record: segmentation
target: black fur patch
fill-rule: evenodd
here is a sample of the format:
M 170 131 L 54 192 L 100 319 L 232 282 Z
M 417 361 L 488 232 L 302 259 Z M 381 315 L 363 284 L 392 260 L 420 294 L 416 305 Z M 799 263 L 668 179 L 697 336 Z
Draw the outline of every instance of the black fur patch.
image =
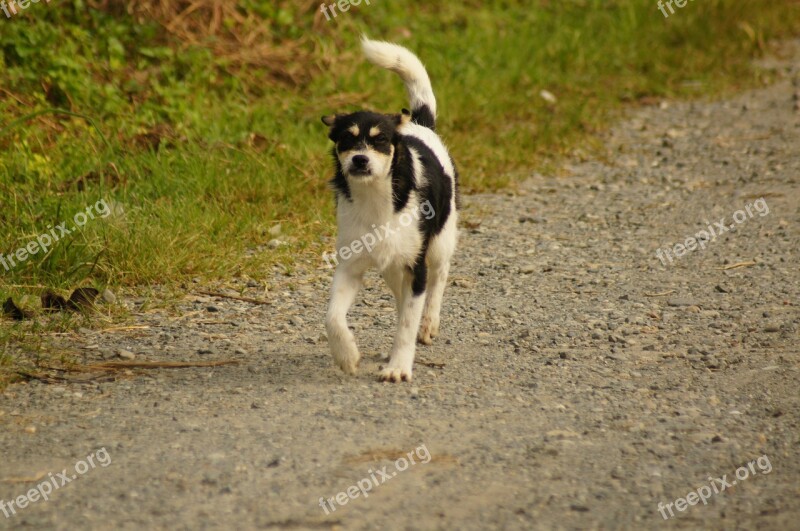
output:
M 426 262 L 427 248 L 427 241 L 426 241 L 416 261 L 412 270 L 413 277 L 412 284 L 412 292 L 414 296 L 419 296 L 425 292 L 427 284 L 427 266 Z
M 426 105 L 422 105 L 422 106 L 412 112 L 412 122 L 416 123 L 420 125 L 431 129 L 435 131 L 436 126 L 435 122 L 435 118 L 430 108 Z
M 420 222 L 422 231 L 426 242 L 441 231 L 450 215 L 451 202 L 453 191 L 450 179 L 434 153 L 427 145 L 416 137 L 400 135 L 400 140 L 397 147 L 392 172 L 395 212 L 402 210 L 406 205 L 412 189 L 418 190 L 420 204 L 429 201 L 434 211 L 434 215 L 429 220 L 421 215 Z M 413 163 L 410 147 L 417 153 L 425 173 L 425 179 L 426 183 L 421 189 L 417 189 L 413 167 Z
M 334 147 L 331 152 L 333 157 L 336 169 L 335 175 L 330 183 L 336 194 L 337 202 L 340 196 L 345 197 L 348 201 L 352 200 L 350 188 L 346 178 L 343 173 L 342 167 L 338 157 L 336 147 Z
M 329 137 L 336 145 L 337 152 L 343 152 L 365 146 L 369 146 L 382 153 L 389 154 L 396 128 L 400 120 L 399 115 L 389 115 L 365 111 L 361 111 L 346 115 L 339 115 L 330 130 Z M 380 130 L 380 134 L 374 137 L 369 136 L 370 130 L 377 126 Z M 354 126 L 358 127 L 358 135 L 353 135 L 349 130 Z

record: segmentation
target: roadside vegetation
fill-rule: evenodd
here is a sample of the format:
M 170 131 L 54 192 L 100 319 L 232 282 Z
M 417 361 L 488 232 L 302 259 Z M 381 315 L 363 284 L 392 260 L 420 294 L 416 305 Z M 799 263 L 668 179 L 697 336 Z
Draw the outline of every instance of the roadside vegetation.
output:
M 108 216 L 97 216 L 11 268 L 0 265 L 0 298 L 34 311 L 33 319 L 0 321 L 0 383 L 20 364 L 63 355 L 51 334 L 125 319 L 118 305 L 101 316 L 47 316 L 37 311 L 40 293 L 48 289 L 66 293 L 77 286 L 111 287 L 115 292 L 145 294 L 154 284 L 179 294 L 188 281 L 204 285 L 244 276 L 266 283 L 275 267 L 320 266 L 319 254 L 333 245 L 333 203 L 327 185 L 330 172 L 329 146 L 320 115 L 361 108 L 396 112 L 407 103 L 400 81 L 362 61 L 358 44 L 359 34 L 399 42 L 418 52 L 430 70 L 439 103 L 440 127 L 460 168 L 466 193 L 511 187 L 531 171 L 557 167 L 558 160 L 578 149 L 586 155 L 598 150 L 596 133 L 628 106 L 656 104 L 666 98 L 714 97 L 770 82 L 771 72 L 753 70 L 751 59 L 770 52 L 774 41 L 800 34 L 800 3 L 763 0 L 706 0 L 692 3 L 666 19 L 652 0 L 393 2 L 383 0 L 357 6 L 329 21 L 319 10 L 318 1 L 110 1 L 67 0 L 35 4 L 9 19 L 0 13 L 0 253 L 9 256 L 47 232 L 103 199 L 109 206 Z

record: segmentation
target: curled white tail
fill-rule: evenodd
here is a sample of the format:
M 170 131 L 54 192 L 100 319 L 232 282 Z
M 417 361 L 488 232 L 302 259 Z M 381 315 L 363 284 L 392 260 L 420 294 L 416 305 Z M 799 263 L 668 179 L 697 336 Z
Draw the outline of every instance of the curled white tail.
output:
M 436 112 L 436 102 L 431 83 L 425 67 L 416 55 L 404 47 L 391 43 L 372 40 L 362 37 L 362 47 L 366 58 L 372 63 L 378 66 L 392 71 L 398 74 L 404 82 L 409 97 L 412 113 L 416 114 L 426 106 L 430 112 L 431 118 L 435 118 Z

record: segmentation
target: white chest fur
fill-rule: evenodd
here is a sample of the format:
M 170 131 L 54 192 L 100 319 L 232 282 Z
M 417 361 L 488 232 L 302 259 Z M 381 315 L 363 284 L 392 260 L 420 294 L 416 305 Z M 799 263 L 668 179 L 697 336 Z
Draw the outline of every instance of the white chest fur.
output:
M 419 228 L 421 214 L 417 195 L 413 193 L 404 210 L 394 213 L 390 198 L 381 198 L 374 195 L 367 201 L 353 193 L 353 202 L 340 198 L 337 210 L 339 232 L 337 238 L 337 252 L 339 261 L 354 261 L 353 265 L 360 264 L 364 269 L 373 267 L 382 272 L 390 265 L 399 263 L 411 267 L 415 263 L 423 242 L 423 236 Z

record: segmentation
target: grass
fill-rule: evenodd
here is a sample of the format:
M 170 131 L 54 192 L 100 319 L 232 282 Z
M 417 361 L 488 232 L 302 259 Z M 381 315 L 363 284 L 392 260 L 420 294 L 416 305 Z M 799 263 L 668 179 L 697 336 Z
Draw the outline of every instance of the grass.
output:
M 28 11 L 0 23 L 0 250 L 6 256 L 103 198 L 111 207 L 111 215 L 94 220 L 7 272 L 0 264 L 0 295 L 34 306 L 42 288 L 66 290 L 85 284 L 140 292 L 155 282 L 177 292 L 189 278 L 208 283 L 239 276 L 267 280 L 275 263 L 319 265 L 319 254 L 333 244 L 333 205 L 326 182 L 330 173 L 329 147 L 320 115 L 361 108 L 396 112 L 407 103 L 400 80 L 363 62 L 357 44 L 359 33 L 400 42 L 418 52 L 429 68 L 439 102 L 440 128 L 458 162 L 466 191 L 492 190 L 510 186 L 529 171 L 549 166 L 578 146 L 590 151 L 598 147 L 595 134 L 623 109 L 663 98 L 713 97 L 765 83 L 767 74 L 752 69 L 751 59 L 768 51 L 770 41 L 800 34 L 800 4 L 762 0 L 708 0 L 692 3 L 665 20 L 652 0 L 610 1 L 495 0 L 430 3 L 372 2 L 325 22 L 315 2 L 240 2 L 238 8 L 226 8 L 213 35 L 201 34 L 209 20 L 185 18 L 181 33 L 149 11 L 147 2 L 131 2 L 128 13 L 89 9 L 82 0 L 67 0 L 55 4 L 32 4 Z M 60 352 L 52 341 L 34 341 L 29 338 L 83 322 L 81 317 L 55 323 L 38 316 L 35 325 L 0 323 L 0 381 L 21 359 L 34 360 L 44 352 Z M 270 228 L 280 222 L 287 245 L 272 250 Z M 539 96 L 543 89 L 557 96 L 554 105 Z M 231 47 L 228 43 L 250 37 L 253 43 Z M 104 319 L 120 319 L 125 312 L 110 312 Z

